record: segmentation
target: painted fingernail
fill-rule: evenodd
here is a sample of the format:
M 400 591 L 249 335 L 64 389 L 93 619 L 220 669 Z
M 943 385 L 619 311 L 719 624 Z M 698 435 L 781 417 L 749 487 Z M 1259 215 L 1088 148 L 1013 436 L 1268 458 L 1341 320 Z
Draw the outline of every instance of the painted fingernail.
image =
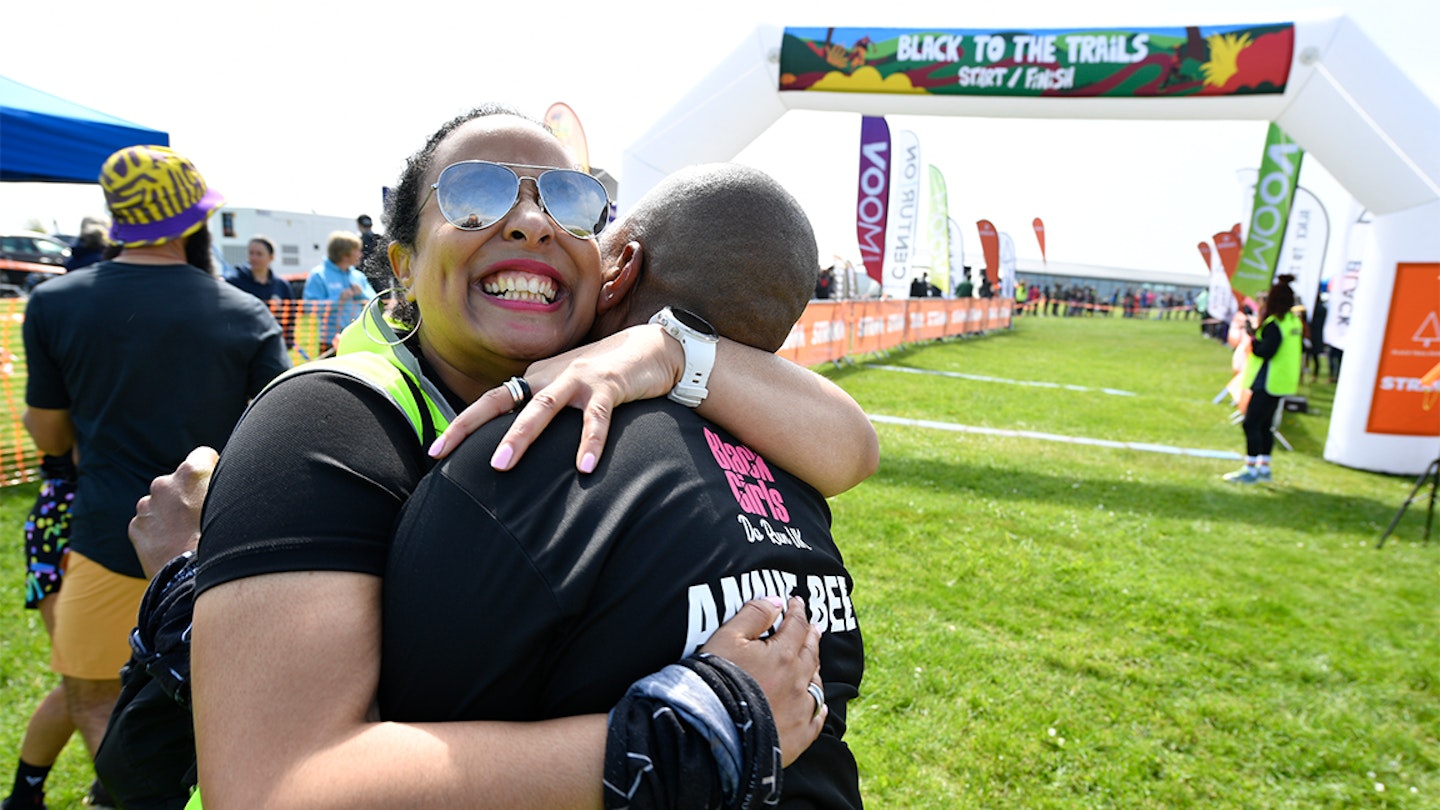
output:
M 773 595 L 768 595 L 763 597 L 765 600 L 769 602 L 777 608 L 783 610 L 785 606 L 784 602 L 780 597 Z
M 597 463 L 595 455 L 587 452 L 582 458 L 580 463 L 579 468 L 582 473 L 590 473 L 594 471 Z
M 438 458 L 445 448 L 446 444 L 445 437 L 442 435 L 436 439 L 428 449 L 428 455 L 433 458 Z
M 514 454 L 514 450 L 512 446 L 507 443 L 500 446 L 496 451 L 492 457 L 491 462 L 492 467 L 498 470 L 507 470 Z

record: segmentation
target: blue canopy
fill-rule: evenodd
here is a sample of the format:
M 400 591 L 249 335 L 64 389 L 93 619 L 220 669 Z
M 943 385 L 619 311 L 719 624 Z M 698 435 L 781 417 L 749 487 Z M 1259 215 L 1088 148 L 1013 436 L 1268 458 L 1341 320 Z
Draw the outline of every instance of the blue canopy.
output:
M 143 144 L 169 146 L 168 133 L 142 127 L 18 83 L 0 76 L 0 181 L 82 183 L 96 183 L 105 159 L 122 147 Z

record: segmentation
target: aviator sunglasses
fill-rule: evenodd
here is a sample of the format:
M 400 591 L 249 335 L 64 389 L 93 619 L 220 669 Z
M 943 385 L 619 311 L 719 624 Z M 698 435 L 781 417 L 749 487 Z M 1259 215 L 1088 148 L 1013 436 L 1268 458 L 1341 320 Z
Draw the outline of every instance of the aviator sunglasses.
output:
M 541 207 L 559 227 L 576 237 L 592 239 L 602 231 L 609 219 L 609 198 L 604 186 L 591 175 L 575 170 L 517 164 L 501 164 L 477 159 L 451 164 L 442 171 L 421 206 L 422 210 L 431 193 L 436 196 L 440 212 L 451 225 L 462 230 L 482 230 L 503 219 L 517 204 L 522 180 L 529 179 L 535 182 Z M 535 175 L 521 175 L 514 169 L 537 170 Z

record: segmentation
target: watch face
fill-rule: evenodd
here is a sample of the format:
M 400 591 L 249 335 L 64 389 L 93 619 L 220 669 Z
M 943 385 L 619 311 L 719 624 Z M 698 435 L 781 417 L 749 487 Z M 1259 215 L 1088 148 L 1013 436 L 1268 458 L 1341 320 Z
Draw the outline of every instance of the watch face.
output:
M 707 336 L 718 337 L 718 333 L 714 326 L 697 314 L 684 309 L 671 307 L 671 314 L 684 325 L 695 331 Z

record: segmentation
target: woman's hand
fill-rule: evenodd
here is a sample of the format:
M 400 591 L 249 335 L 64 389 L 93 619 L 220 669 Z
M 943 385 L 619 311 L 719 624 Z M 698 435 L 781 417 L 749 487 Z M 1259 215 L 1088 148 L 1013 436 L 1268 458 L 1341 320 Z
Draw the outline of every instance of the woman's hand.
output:
M 683 352 L 676 341 L 666 336 L 658 325 L 633 326 L 596 342 L 530 365 L 524 376 L 533 394 L 501 441 L 491 460 L 493 468 L 503 471 L 511 469 L 537 437 L 564 406 L 583 410 L 583 428 L 575 464 L 582 473 L 593 472 L 602 453 L 615 407 L 626 402 L 667 395 L 683 370 Z M 468 435 L 495 417 L 511 412 L 515 406 L 513 396 L 503 386 L 487 392 L 458 415 L 429 449 L 432 457 L 443 458 Z
M 735 616 L 720 627 L 701 650 L 727 659 L 745 669 L 764 691 L 781 741 L 783 765 L 787 767 L 804 752 L 819 735 L 829 710 L 822 702 L 819 707 L 809 688 L 812 683 L 824 690 L 819 671 L 819 628 L 807 621 L 803 599 L 791 597 L 778 630 L 769 637 L 761 640 L 760 635 L 772 627 L 782 613 L 778 598 L 769 597 L 747 601 Z

